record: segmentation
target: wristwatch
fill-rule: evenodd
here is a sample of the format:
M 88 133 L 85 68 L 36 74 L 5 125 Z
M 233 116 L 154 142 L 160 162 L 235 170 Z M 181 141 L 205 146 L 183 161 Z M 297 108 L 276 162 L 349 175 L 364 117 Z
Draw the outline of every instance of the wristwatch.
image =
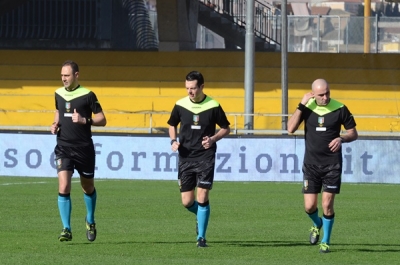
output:
M 175 142 L 177 142 L 177 140 L 176 139 L 172 139 L 170 143 L 171 145 Z

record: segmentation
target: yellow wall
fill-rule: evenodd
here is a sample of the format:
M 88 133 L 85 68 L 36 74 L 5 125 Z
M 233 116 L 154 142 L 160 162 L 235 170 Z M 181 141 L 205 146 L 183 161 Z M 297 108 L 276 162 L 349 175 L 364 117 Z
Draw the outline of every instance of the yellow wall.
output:
M 159 112 L 153 116 L 152 127 L 167 127 L 168 115 L 176 100 L 185 96 L 184 77 L 190 70 L 197 70 L 203 73 L 205 78 L 205 92 L 219 101 L 227 113 L 244 113 L 244 52 L 203 51 L 191 52 L 116 52 L 94 51 L 26 51 L 0 50 L 0 111 L 0 126 L 49 126 L 53 120 L 54 106 L 54 90 L 61 86 L 60 71 L 62 62 L 68 59 L 76 61 L 80 67 L 80 83 L 96 93 L 106 114 L 109 128 L 119 127 L 136 128 L 149 127 L 149 114 L 142 113 L 148 111 Z M 400 109 L 398 87 L 400 83 L 400 54 L 322 54 L 290 53 L 288 57 L 289 113 L 293 112 L 304 93 L 310 89 L 312 81 L 318 78 L 326 78 L 330 84 L 332 97 L 346 104 L 356 117 L 358 131 L 400 132 L 398 113 Z M 255 63 L 254 112 L 258 114 L 278 114 L 282 112 L 281 71 L 281 53 L 256 53 Z M 254 118 L 255 129 L 281 130 L 281 117 L 259 115 Z M 238 129 L 243 128 L 244 117 L 238 117 Z M 362 116 L 382 116 L 379 118 L 367 118 Z M 234 118 L 230 116 L 232 123 Z

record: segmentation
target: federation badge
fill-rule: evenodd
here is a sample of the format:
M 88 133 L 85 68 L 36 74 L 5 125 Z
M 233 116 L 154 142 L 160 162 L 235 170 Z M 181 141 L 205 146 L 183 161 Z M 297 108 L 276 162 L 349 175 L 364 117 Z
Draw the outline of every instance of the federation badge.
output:
M 318 117 L 318 123 L 320 127 L 322 127 L 324 123 L 324 117 Z
M 66 102 L 65 104 L 66 112 L 70 112 L 71 104 L 70 102 Z
M 199 121 L 199 115 L 193 115 L 193 121 L 195 125 L 197 125 Z

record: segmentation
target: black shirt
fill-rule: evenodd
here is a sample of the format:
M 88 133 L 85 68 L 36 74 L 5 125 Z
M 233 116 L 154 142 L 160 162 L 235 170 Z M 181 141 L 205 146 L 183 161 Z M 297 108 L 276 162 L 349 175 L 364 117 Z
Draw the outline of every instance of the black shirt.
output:
M 301 116 L 301 121 L 305 121 L 305 151 L 304 164 L 322 165 L 328 165 L 342 162 L 342 150 L 333 153 L 329 148 L 329 143 L 334 139 L 340 136 L 341 126 L 343 125 L 346 130 L 355 128 L 356 124 L 353 116 L 345 105 L 333 99 L 325 106 L 320 106 L 316 104 L 315 99 L 311 99 L 307 104 Z
M 206 149 L 201 145 L 203 137 L 208 136 L 210 137 L 214 135 L 216 130 L 216 125 L 222 128 L 227 128 L 230 124 L 225 113 L 219 103 L 213 99 L 205 95 L 205 99 L 200 102 L 192 102 L 189 97 L 186 97 L 177 101 L 168 120 L 168 124 L 176 127 L 180 122 L 179 138 L 180 146 L 178 150 L 181 161 L 197 161 L 214 156 L 216 152 L 217 145 L 214 143 L 210 149 Z
M 82 117 L 88 118 L 92 118 L 92 113 L 96 114 L 102 111 L 101 106 L 97 99 L 96 95 L 91 91 L 79 85 L 77 88 L 71 91 L 66 90 L 64 86 L 55 91 L 55 106 L 59 113 L 59 130 L 57 134 L 57 144 L 64 146 L 86 146 L 92 144 L 91 124 L 78 124 L 72 122 L 72 115 L 75 109 Z

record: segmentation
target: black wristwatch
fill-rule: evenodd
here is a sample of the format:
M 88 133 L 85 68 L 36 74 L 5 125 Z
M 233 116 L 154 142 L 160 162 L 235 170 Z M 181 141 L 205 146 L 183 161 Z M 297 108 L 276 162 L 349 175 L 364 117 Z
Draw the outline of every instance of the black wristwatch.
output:
M 177 140 L 176 139 L 172 139 L 170 143 L 171 145 L 175 142 L 177 142 Z

